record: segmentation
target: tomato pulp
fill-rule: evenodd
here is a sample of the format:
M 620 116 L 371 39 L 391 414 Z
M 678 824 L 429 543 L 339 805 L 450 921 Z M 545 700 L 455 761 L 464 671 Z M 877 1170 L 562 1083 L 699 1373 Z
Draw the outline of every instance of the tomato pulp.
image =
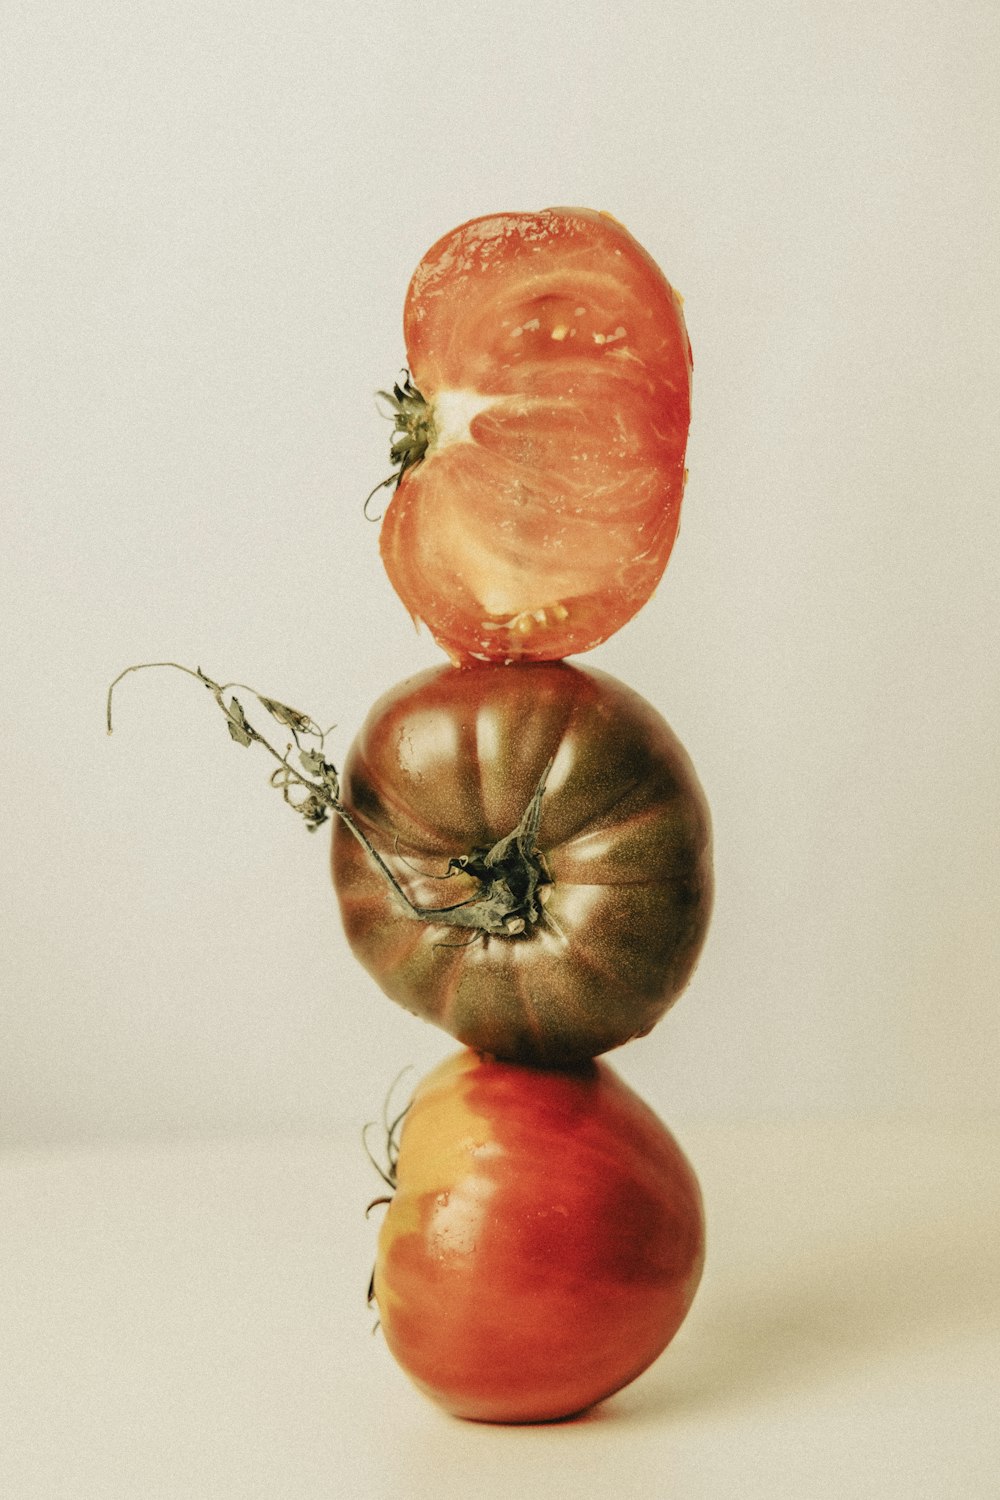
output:
M 679 299 L 647 252 L 611 216 L 577 208 L 479 217 L 446 235 L 427 252 L 412 279 L 405 302 L 404 331 L 410 374 L 420 398 L 397 389 L 404 470 L 382 523 L 381 553 L 392 584 L 414 618 L 425 623 L 453 660 L 551 660 L 588 649 L 611 635 L 648 600 L 664 571 L 677 531 L 685 476 L 684 459 L 690 416 L 691 354 Z
M 403 1126 L 396 1169 L 396 1189 L 380 1232 L 373 1287 L 386 1344 L 416 1384 L 453 1414 L 486 1422 L 550 1421 L 578 1413 L 629 1383 L 656 1359 L 681 1325 L 698 1286 L 704 1258 L 704 1218 L 697 1178 L 674 1139 L 650 1108 L 603 1062 L 568 1073 L 501 1064 L 464 1051 L 447 1059 L 419 1084 Z
M 414 917 L 363 847 L 339 819 L 333 831 L 333 877 L 347 936 L 355 955 L 391 998 L 478 1050 L 514 1060 L 561 1067 L 597 1055 L 649 1031 L 687 983 L 706 935 L 713 894 L 709 809 L 690 761 L 671 728 L 639 694 L 605 673 L 561 663 L 440 667 L 402 683 L 373 707 L 345 762 L 340 783 L 343 803 L 416 908 L 440 917 Z M 533 803 L 538 822 L 518 841 L 511 832 L 525 829 Z

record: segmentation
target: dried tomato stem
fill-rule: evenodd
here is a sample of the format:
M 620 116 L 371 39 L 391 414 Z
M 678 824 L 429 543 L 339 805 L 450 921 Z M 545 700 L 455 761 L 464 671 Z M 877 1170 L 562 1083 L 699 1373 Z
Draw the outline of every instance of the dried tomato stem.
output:
M 231 737 L 245 747 L 257 742 L 279 763 L 271 782 L 314 831 L 334 812 L 355 837 L 400 904 L 414 919 L 437 925 L 455 926 L 486 935 L 515 936 L 525 931 L 541 917 L 540 889 L 550 882 L 536 844 L 542 799 L 551 765 L 546 766 L 518 826 L 490 848 L 452 858 L 448 872 L 461 871 L 479 881 L 480 894 L 465 901 L 438 908 L 420 908 L 408 896 L 395 875 L 340 797 L 338 771 L 323 755 L 325 735 L 312 718 L 241 683 L 217 683 L 200 670 L 169 661 L 134 664 L 123 670 L 108 688 L 106 714 L 108 734 L 113 732 L 112 709 L 114 689 L 129 673 L 154 668 L 170 668 L 192 676 L 207 688 L 224 714 Z M 275 720 L 289 729 L 307 775 L 290 761 L 291 744 L 283 755 L 248 721 L 241 703 L 232 693 L 235 688 L 251 693 Z M 316 748 L 303 749 L 302 737 L 316 740 Z M 300 789 L 306 794 L 296 802 L 290 793 Z
M 420 462 L 437 435 L 431 407 L 420 392 L 413 384 L 408 370 L 403 370 L 401 382 L 396 382 L 391 392 L 383 390 L 376 393 L 387 405 L 387 413 L 394 424 L 390 454 L 393 471 L 388 477 L 377 484 L 366 498 L 364 510 L 367 517 L 369 503 L 375 494 L 385 488 L 398 486 L 407 470 Z

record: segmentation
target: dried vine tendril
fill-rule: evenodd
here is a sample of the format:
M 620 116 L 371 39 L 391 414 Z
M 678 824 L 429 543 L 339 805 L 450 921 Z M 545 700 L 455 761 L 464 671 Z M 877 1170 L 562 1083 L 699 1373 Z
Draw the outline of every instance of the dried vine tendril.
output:
M 335 767 L 323 755 L 325 734 L 312 718 L 241 683 L 217 683 L 199 668 L 193 669 L 174 662 L 148 662 L 127 667 L 110 685 L 107 697 L 107 732 L 113 733 L 112 707 L 114 690 L 129 673 L 157 668 L 168 668 L 182 672 L 201 682 L 212 695 L 225 717 L 230 737 L 245 748 L 258 743 L 279 763 L 271 778 L 272 784 L 282 792 L 284 800 L 301 815 L 311 832 L 323 825 L 332 811 L 351 820 L 340 800 L 339 780 Z M 250 693 L 274 720 L 289 730 L 293 741 L 282 755 L 250 722 L 234 689 Z M 293 750 L 298 754 L 299 767 L 290 760 Z M 303 745 L 304 740 L 316 741 L 314 745 Z
M 217 683 L 204 672 L 170 661 L 141 663 L 125 668 L 107 689 L 107 733 L 113 732 L 112 708 L 114 691 L 123 678 L 134 672 L 160 668 L 174 669 L 196 679 L 209 691 L 225 717 L 231 739 L 246 748 L 258 743 L 277 763 L 270 782 L 313 832 L 335 814 L 360 844 L 398 902 L 410 916 L 422 922 L 468 929 L 474 935 L 513 937 L 526 933 L 539 921 L 551 882 L 536 844 L 543 796 L 552 761 L 546 765 L 518 825 L 490 848 L 465 852 L 449 860 L 448 875 L 463 873 L 477 881 L 477 894 L 453 905 L 431 908 L 419 907 L 409 898 L 391 869 L 342 800 L 337 769 L 324 753 L 326 734 L 311 717 L 240 682 Z M 282 754 L 250 721 L 236 692 L 249 693 L 276 722 L 288 730 L 292 740 Z
M 390 1191 L 373 1199 L 366 1208 L 366 1219 L 375 1207 L 390 1204 L 395 1194 L 397 1183 L 397 1169 L 400 1146 L 400 1133 L 403 1123 L 412 1103 L 412 1098 L 390 1118 L 391 1100 L 400 1080 L 410 1068 L 405 1068 L 395 1079 L 386 1096 L 383 1107 L 381 1126 L 384 1138 L 384 1163 L 377 1158 L 368 1142 L 369 1132 L 377 1127 L 372 1120 L 362 1130 L 362 1143 L 369 1161 Z M 373 1267 L 368 1286 L 367 1303 L 371 1307 L 375 1301 L 375 1271 Z M 372 1331 L 377 1331 L 379 1325 L 377 1321 Z

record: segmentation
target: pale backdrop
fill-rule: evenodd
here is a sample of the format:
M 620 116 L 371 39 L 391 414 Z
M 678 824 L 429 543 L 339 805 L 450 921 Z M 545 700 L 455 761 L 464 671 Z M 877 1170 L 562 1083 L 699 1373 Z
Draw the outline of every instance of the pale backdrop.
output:
M 0 1140 L 10 1143 L 123 1134 L 323 1128 L 370 1117 L 400 1067 L 430 1065 L 450 1043 L 385 1000 L 347 953 L 328 883 L 325 836 L 310 838 L 267 788 L 264 759 L 231 746 L 206 694 L 170 673 L 128 680 L 110 741 L 102 724 L 106 683 L 128 662 L 165 656 L 252 683 L 338 726 L 329 747 L 341 759 L 372 700 L 397 680 L 440 659 L 390 591 L 361 501 L 386 468 L 387 429 L 372 398 L 402 365 L 401 302 L 414 264 L 438 235 L 474 214 L 567 202 L 611 210 L 646 245 L 684 295 L 696 361 L 696 399 L 683 530 L 662 588 L 640 616 L 589 660 L 633 684 L 666 715 L 691 751 L 715 812 L 719 898 L 712 932 L 691 989 L 651 1037 L 618 1054 L 618 1064 L 668 1118 L 986 1111 L 996 1106 L 999 1064 L 997 549 L 997 12 L 993 3 L 627 3 L 556 4 L 180 3 L 42 0 L 4 6 L 2 438 L 2 964 Z

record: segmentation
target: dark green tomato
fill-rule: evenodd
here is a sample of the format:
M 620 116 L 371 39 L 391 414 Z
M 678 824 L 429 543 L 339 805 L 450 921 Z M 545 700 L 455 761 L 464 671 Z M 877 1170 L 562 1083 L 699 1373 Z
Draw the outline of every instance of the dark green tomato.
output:
M 559 1066 L 595 1056 L 648 1032 L 685 987 L 702 947 L 712 904 L 711 834 L 707 803 L 686 752 L 664 721 L 642 697 L 605 673 L 560 663 L 442 667 L 403 682 L 375 705 L 349 754 L 342 776 L 341 799 L 360 836 L 338 819 L 333 836 L 333 876 L 347 936 L 355 955 L 391 998 L 475 1049 L 505 1059 Z

